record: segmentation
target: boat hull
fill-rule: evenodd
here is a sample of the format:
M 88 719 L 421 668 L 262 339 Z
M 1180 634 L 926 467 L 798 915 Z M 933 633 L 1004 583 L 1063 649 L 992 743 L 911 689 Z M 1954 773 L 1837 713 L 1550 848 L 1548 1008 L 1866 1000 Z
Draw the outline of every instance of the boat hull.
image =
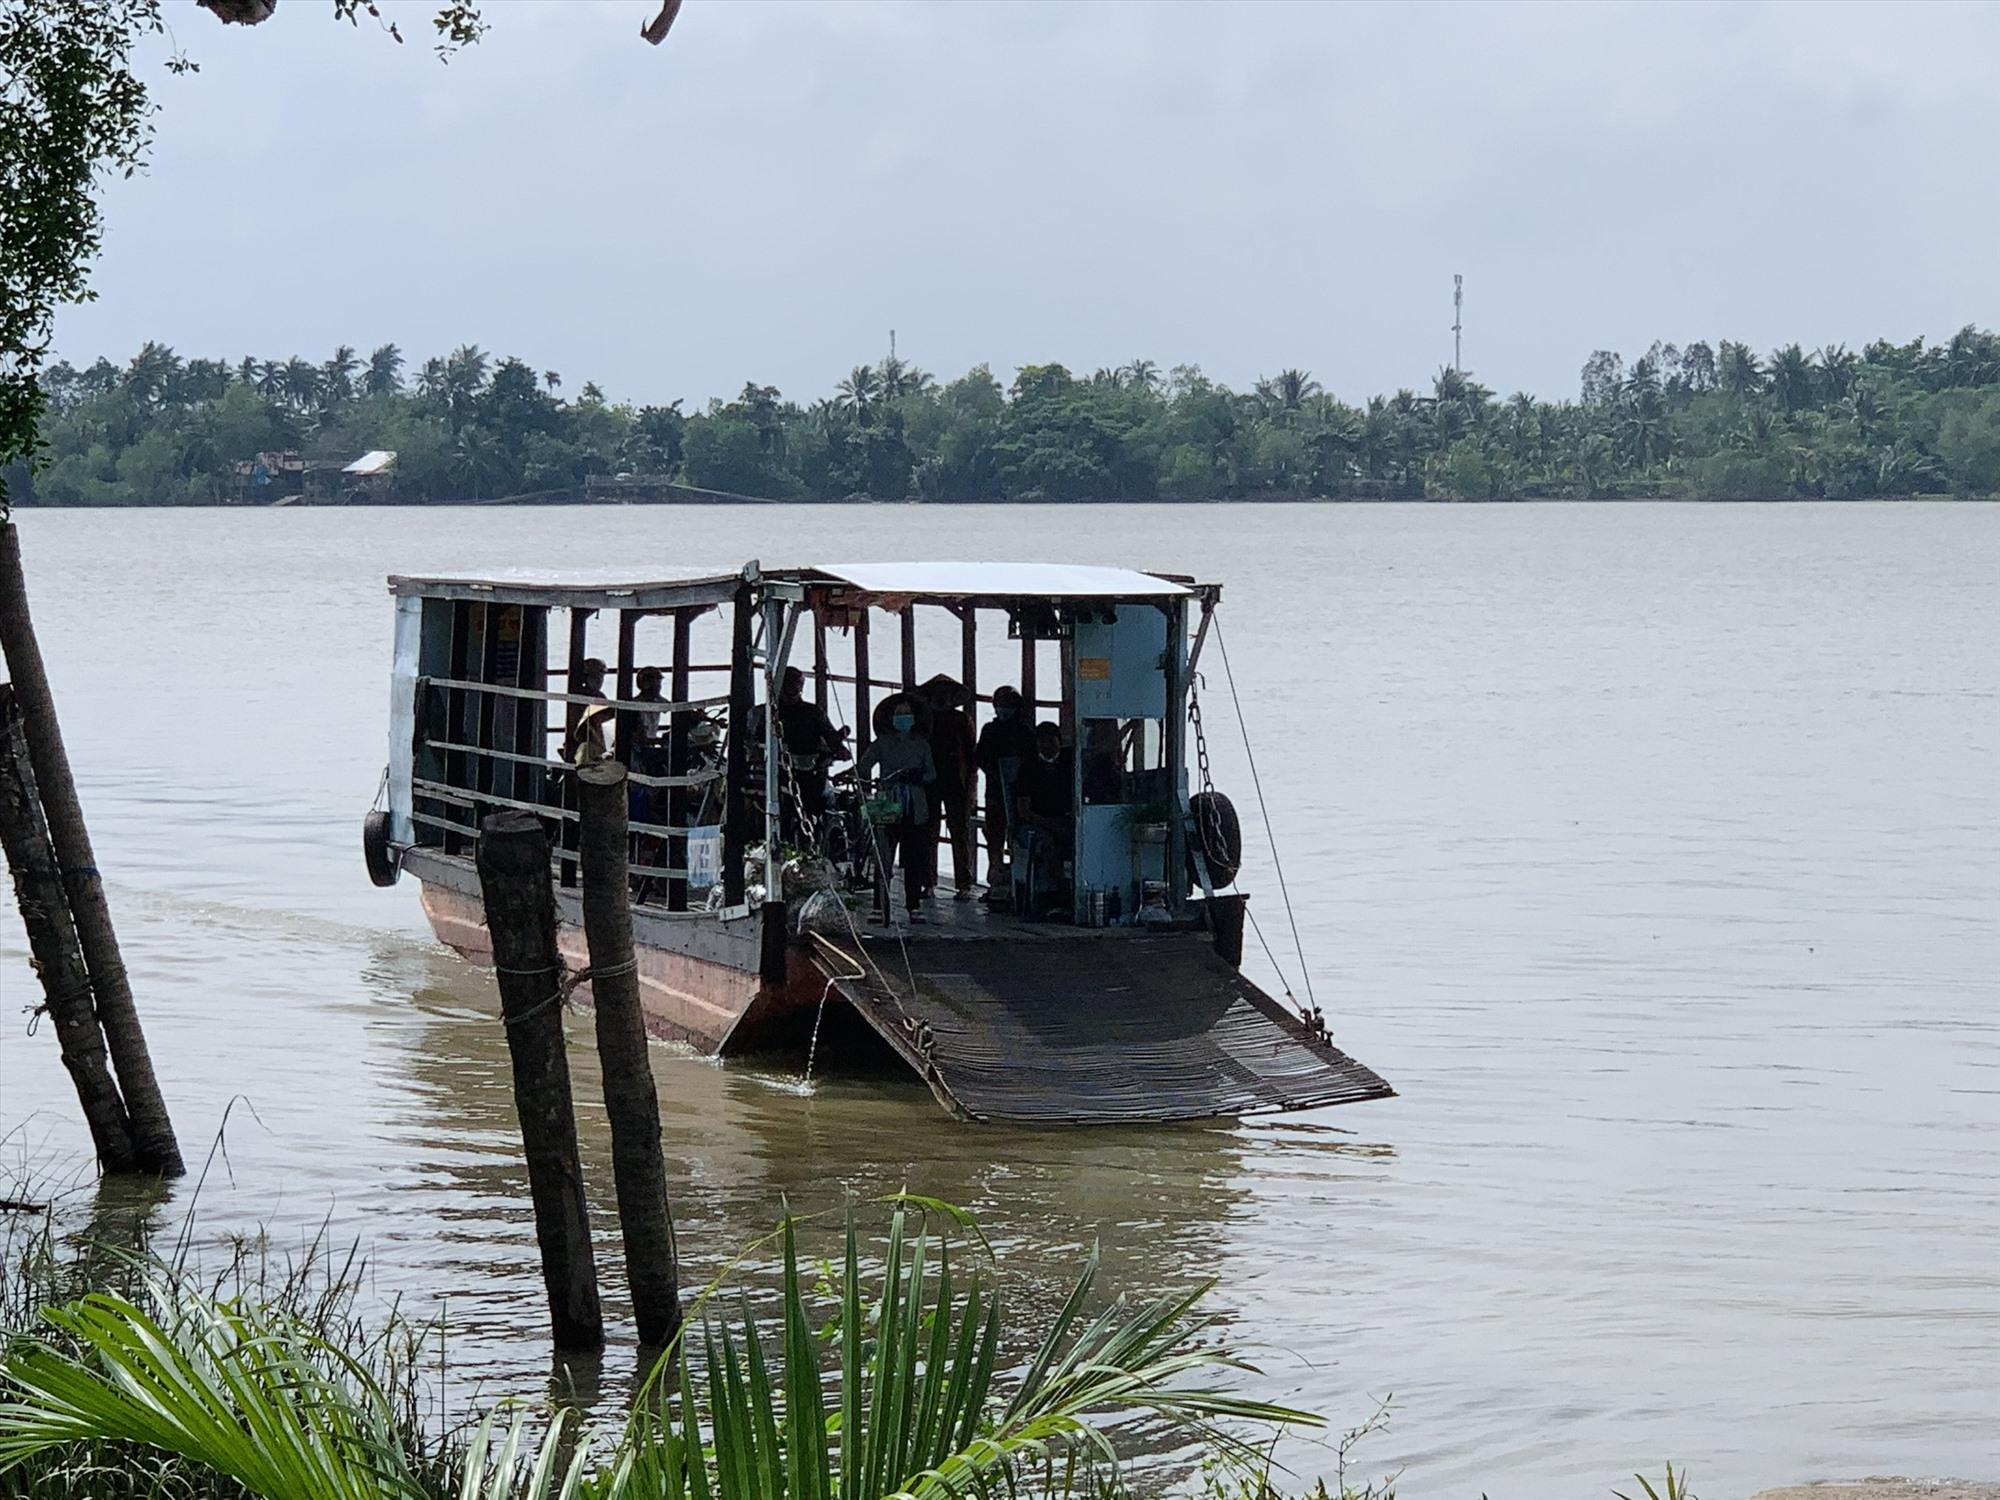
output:
M 825 981 L 784 942 L 783 907 L 769 907 L 730 916 L 712 912 L 661 914 L 635 913 L 634 948 L 642 1011 L 649 1034 L 706 1053 L 753 1051 L 787 1032 L 797 1010 L 817 1003 Z M 437 938 L 469 961 L 490 967 L 494 958 L 475 872 L 466 861 L 424 850 L 410 850 L 404 868 L 421 881 L 421 905 Z M 557 945 L 565 966 L 573 974 L 588 968 L 588 956 L 577 895 L 559 888 Z M 592 999 L 587 981 L 573 991 L 580 1001 Z

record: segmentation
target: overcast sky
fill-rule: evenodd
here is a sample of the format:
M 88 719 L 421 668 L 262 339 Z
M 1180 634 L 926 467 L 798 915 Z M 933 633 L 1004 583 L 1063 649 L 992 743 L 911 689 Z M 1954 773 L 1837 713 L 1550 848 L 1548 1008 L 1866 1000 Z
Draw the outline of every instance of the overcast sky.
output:
M 429 52 L 428 6 L 386 5 L 408 40 L 332 21 L 328 0 L 284 0 L 266 25 L 227 29 L 183 0 L 167 0 L 177 42 L 200 74 L 147 73 L 162 107 L 151 173 L 111 190 L 98 302 L 62 315 L 60 353 L 123 359 L 150 337 L 191 356 L 311 356 L 395 340 L 414 361 L 468 341 L 640 402 L 734 394 L 749 378 L 809 400 L 888 344 L 943 378 L 984 360 L 1005 381 L 1022 362 L 1194 364 L 1233 385 L 1296 364 L 1348 399 L 1426 381 L 1451 357 L 1451 275 L 1466 275 L 1465 364 L 1491 386 L 1568 396 L 1591 349 L 1640 353 L 1653 338 L 1861 344 L 2000 320 L 2000 4 L 1328 5 L 1179 0 L 1156 4 L 689 0 L 664 47 L 636 37 L 655 0 L 487 0 L 490 35 L 445 67 Z

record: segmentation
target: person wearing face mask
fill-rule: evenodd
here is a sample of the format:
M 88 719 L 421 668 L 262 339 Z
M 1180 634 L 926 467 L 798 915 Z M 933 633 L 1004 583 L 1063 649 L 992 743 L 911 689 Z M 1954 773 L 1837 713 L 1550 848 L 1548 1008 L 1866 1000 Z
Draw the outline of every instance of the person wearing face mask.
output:
M 930 743 L 922 725 L 922 704 L 910 694 L 898 693 L 883 701 L 874 714 L 876 737 L 854 766 L 857 777 L 865 782 L 874 772 L 877 800 L 885 804 L 894 801 L 894 817 L 874 824 L 878 857 L 877 920 L 887 923 L 889 912 L 889 876 L 897 855 L 901 855 L 906 913 L 911 922 L 923 921 L 919 911 L 930 864 L 922 843 L 932 835 L 929 820 L 931 790 L 937 782 L 937 770 Z
M 1013 804 L 1015 784 L 1024 765 L 1035 756 L 1034 731 L 1022 705 L 1021 695 L 1011 686 L 1002 686 L 993 693 L 994 718 L 979 733 L 975 755 L 977 766 L 985 774 L 984 829 L 988 855 L 987 882 L 990 896 L 1009 887 L 1007 869 L 1016 823 Z

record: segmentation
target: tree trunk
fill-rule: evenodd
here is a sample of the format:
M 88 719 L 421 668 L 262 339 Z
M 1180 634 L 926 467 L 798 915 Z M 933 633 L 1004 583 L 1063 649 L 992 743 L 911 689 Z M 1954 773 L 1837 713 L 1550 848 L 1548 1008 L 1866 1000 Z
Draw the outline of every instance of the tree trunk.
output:
M 594 1351 L 603 1348 L 604 1337 L 563 1034 L 560 984 L 562 980 L 547 834 L 537 818 L 522 811 L 505 811 L 483 820 L 476 858 L 512 1064 L 513 1083 L 555 1343 L 559 1351 Z
M 102 1171 L 108 1174 L 126 1173 L 136 1169 L 137 1157 L 125 1104 L 109 1069 L 105 1045 L 92 999 L 89 981 L 45 821 L 11 684 L 0 683 L 0 840 L 12 877 L 34 968 L 42 983 L 46 1010 L 55 1026 L 63 1061 L 73 1079 Z
M 30 617 L 16 524 L 0 520 L 0 644 L 15 691 L 42 806 L 68 899 L 100 1022 L 127 1109 L 140 1169 L 173 1178 L 185 1173 L 177 1140 L 156 1078 L 119 949 L 63 741 L 47 676 Z
M 629 817 L 627 774 L 623 766 L 608 761 L 580 770 L 582 898 L 597 1040 L 612 1141 L 615 1186 L 628 1277 L 640 1341 L 645 1347 L 662 1347 L 681 1327 L 677 1260 L 662 1147 L 658 1094 L 651 1068 L 634 953 L 628 863 Z

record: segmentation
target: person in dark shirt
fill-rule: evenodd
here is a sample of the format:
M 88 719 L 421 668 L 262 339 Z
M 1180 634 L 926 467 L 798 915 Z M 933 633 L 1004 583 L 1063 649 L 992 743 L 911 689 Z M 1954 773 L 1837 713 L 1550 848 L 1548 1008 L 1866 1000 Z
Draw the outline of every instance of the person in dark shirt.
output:
M 638 669 L 636 676 L 636 690 L 631 701 L 649 703 L 662 703 L 666 701 L 663 691 L 664 675 L 660 667 L 649 665 Z M 637 732 L 643 744 L 650 746 L 659 737 L 662 714 L 657 710 L 643 710 L 636 714 Z
M 796 807 L 790 794 L 785 795 L 782 807 L 785 838 L 795 839 L 798 811 L 802 811 L 817 823 L 825 814 L 828 767 L 851 756 L 844 731 L 836 730 L 822 708 L 804 697 L 804 673 L 796 667 L 787 667 L 782 677 L 778 706 L 778 733 L 788 771 L 798 793 Z M 764 708 L 761 704 L 752 710 L 750 729 L 753 746 L 761 747 L 764 735 Z
M 1016 908 L 1024 916 L 1040 915 L 1059 903 L 1063 862 L 1072 847 L 1075 824 L 1074 762 L 1055 723 L 1043 722 L 1035 730 L 1035 755 L 1023 768 L 1016 783 L 1014 805 L 1018 827 L 1016 865 L 1014 877 Z
M 566 733 L 561 759 L 575 766 L 589 765 L 605 758 L 609 744 L 607 734 L 614 715 L 606 702 L 586 707 Z M 603 700 L 607 668 L 603 660 L 593 657 L 584 659 L 569 691 L 575 696 Z
M 1014 788 L 1021 769 L 1035 756 L 1034 731 L 1027 715 L 1023 713 L 1021 696 L 1012 686 L 1001 686 L 993 694 L 994 718 L 979 732 L 974 759 L 985 778 L 985 835 L 988 852 L 987 885 L 1004 891 L 1009 883 L 1007 869 L 1015 824 L 1013 805 Z
M 938 674 L 923 685 L 921 690 L 931 714 L 928 733 L 938 777 L 931 805 L 927 849 L 931 865 L 928 885 L 934 889 L 937 883 L 938 837 L 941 826 L 948 824 L 951 841 L 956 901 L 972 901 L 977 873 L 972 824 L 972 808 L 977 780 L 976 747 L 972 721 L 961 706 L 966 696 L 964 687 L 948 675 Z

